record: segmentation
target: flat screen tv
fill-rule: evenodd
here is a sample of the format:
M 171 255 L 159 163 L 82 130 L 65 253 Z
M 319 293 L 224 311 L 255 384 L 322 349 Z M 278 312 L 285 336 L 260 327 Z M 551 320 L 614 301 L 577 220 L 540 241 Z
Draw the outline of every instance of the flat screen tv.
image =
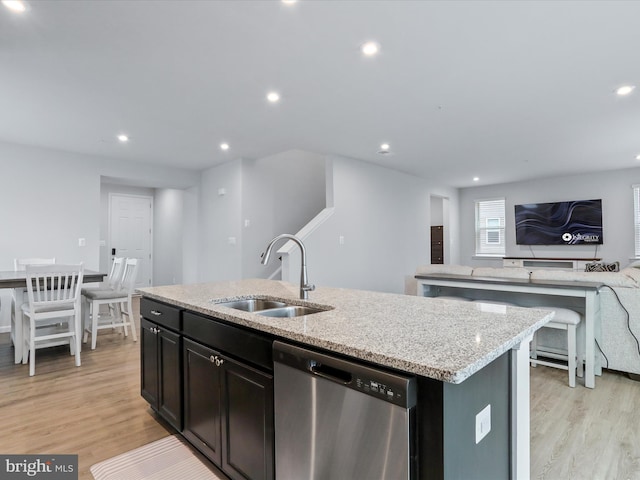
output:
M 521 245 L 582 245 L 587 244 L 598 245 L 603 243 L 602 226 L 602 203 L 600 198 L 596 200 L 587 200 L 515 205 L 515 216 L 516 244 Z

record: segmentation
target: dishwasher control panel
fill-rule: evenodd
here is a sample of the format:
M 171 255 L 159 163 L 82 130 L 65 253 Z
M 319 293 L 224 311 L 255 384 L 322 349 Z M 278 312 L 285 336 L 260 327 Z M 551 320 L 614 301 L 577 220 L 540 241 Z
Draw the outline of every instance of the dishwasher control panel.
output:
M 390 402 L 398 404 L 404 404 L 405 400 L 406 390 L 403 386 L 386 384 L 382 381 L 365 377 L 354 377 L 354 386 L 356 389 Z
M 341 358 L 283 343 L 276 341 L 274 345 L 274 361 L 308 373 L 324 380 L 330 381 L 379 399 L 406 408 L 412 408 L 416 403 L 416 380 L 415 376 L 402 375 Z

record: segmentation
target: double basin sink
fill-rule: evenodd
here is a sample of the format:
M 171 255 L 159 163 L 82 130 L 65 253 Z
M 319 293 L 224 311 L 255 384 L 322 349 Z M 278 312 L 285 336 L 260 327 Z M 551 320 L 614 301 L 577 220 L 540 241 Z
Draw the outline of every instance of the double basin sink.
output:
M 281 318 L 290 318 L 313 314 L 329 310 L 331 308 L 320 308 L 301 305 L 290 304 L 282 301 L 262 298 L 253 298 L 251 299 L 245 299 L 222 302 L 216 302 L 216 305 L 223 306 L 242 311 L 255 313 L 262 316 Z

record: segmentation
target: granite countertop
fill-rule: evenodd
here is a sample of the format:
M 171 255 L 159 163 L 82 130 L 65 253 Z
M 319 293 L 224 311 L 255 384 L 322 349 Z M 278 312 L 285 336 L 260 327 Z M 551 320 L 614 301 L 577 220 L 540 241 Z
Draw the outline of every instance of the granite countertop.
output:
M 187 285 L 160 286 L 138 289 L 144 296 L 297 342 L 339 353 L 381 365 L 451 383 L 460 383 L 529 336 L 552 318 L 553 312 L 534 309 L 347 289 L 321 287 L 309 294 L 309 301 L 299 300 L 299 286 L 281 281 L 256 279 Z M 289 303 L 330 308 L 330 310 L 295 318 L 271 318 L 218 305 L 214 302 L 243 298 L 265 298 L 285 300 Z

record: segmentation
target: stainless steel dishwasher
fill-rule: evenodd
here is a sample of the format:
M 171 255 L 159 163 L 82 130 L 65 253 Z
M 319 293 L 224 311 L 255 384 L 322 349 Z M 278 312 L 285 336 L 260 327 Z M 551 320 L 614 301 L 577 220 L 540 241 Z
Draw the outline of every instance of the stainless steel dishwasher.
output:
M 324 354 L 276 341 L 274 347 L 275 441 L 276 480 L 332 480 L 409 479 L 414 477 L 413 445 L 416 396 L 416 377 L 398 375 Z

